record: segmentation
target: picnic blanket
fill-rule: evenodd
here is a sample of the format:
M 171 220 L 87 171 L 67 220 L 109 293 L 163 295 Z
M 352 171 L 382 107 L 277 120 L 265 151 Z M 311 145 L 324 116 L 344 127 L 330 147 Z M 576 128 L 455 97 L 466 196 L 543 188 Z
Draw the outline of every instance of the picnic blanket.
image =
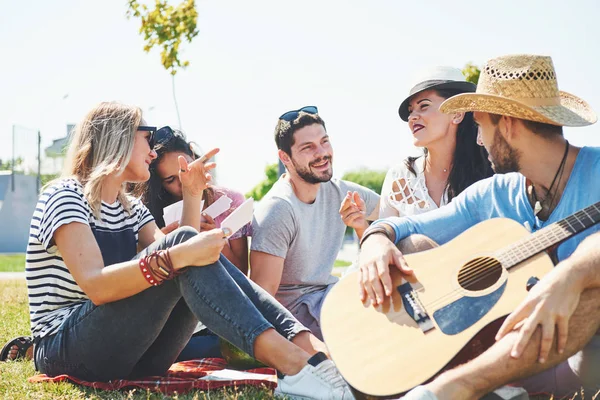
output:
M 105 382 L 93 382 L 85 381 L 69 375 L 62 375 L 51 377 L 41 374 L 31 377 L 27 380 L 32 383 L 41 382 L 57 382 L 68 381 L 77 384 L 103 390 L 114 390 L 139 388 L 165 394 L 182 393 L 192 390 L 209 390 L 227 387 L 253 386 L 274 389 L 277 385 L 277 379 L 276 370 L 272 368 L 259 368 L 242 371 L 226 369 L 227 363 L 223 358 L 205 358 L 194 360 L 185 361 L 173 364 L 165 376 L 151 376 L 133 380 L 122 379 Z

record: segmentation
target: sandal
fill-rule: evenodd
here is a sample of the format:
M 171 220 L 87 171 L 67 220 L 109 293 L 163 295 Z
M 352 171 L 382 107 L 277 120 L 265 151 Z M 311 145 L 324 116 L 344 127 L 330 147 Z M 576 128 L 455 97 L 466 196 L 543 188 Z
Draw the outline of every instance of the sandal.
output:
M 28 357 L 27 352 L 33 344 L 33 339 L 30 337 L 24 336 L 14 338 L 4 345 L 0 353 L 0 361 L 12 361 L 16 360 L 20 358 L 25 359 L 31 359 L 31 357 Z M 9 358 L 9 354 L 14 346 L 18 347 L 17 348 L 17 353 L 15 358 Z

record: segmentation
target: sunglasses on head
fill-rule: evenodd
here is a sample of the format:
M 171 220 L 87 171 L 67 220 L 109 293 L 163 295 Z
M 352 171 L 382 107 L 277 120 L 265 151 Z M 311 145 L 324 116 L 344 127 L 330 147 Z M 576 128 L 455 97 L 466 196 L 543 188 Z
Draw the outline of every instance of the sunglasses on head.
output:
M 146 131 L 150 132 L 150 137 L 149 135 L 148 141 L 150 148 L 153 149 L 157 145 L 161 145 L 166 143 L 170 141 L 175 136 L 175 132 L 168 126 L 163 127 L 157 130 L 157 127 L 147 126 L 139 126 L 138 129 L 140 131 Z
M 167 143 L 176 136 L 176 134 L 171 127 L 167 126 L 164 126 L 156 131 L 154 135 L 154 144 L 157 145 L 163 145 Z
M 280 120 L 284 120 L 288 122 L 291 122 L 298 118 L 299 114 L 302 112 L 314 115 L 314 114 L 318 114 L 318 110 L 316 106 L 306 106 L 296 110 L 289 111 L 283 114 L 279 117 Z

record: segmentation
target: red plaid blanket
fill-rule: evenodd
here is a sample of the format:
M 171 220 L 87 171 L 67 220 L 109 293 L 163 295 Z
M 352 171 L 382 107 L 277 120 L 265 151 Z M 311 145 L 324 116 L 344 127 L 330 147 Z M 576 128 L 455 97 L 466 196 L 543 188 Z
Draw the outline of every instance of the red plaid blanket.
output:
M 69 381 L 81 385 L 103 390 L 116 390 L 134 388 L 141 388 L 166 394 L 181 393 L 194 389 L 199 390 L 209 390 L 226 387 L 239 387 L 247 385 L 274 389 L 277 385 L 277 378 L 276 371 L 272 368 L 260 368 L 243 371 L 226 370 L 226 360 L 219 358 L 206 358 L 204 359 L 191 360 L 173 364 L 165 376 L 153 376 L 132 380 L 114 380 L 106 382 L 93 382 L 85 381 L 69 375 L 62 375 L 51 377 L 41 374 L 28 378 L 29 382 L 56 382 Z

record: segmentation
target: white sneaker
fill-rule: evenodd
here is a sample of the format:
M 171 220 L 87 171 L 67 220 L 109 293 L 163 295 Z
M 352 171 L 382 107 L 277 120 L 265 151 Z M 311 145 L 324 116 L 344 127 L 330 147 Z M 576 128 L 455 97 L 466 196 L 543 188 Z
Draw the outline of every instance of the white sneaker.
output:
M 284 395 L 292 399 L 336 400 L 350 400 L 354 398 L 348 386 L 339 373 L 333 362 L 326 357 L 322 352 L 316 354 L 309 359 L 307 364 L 300 372 L 295 375 L 280 376 L 278 380 L 278 385 L 274 393 L 276 395 Z

